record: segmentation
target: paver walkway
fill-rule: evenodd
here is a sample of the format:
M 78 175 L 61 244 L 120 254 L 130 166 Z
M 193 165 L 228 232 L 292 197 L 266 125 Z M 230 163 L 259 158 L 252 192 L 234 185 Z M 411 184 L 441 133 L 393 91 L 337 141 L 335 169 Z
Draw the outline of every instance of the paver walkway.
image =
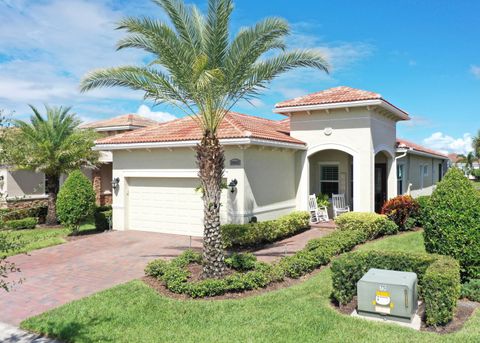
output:
M 9 293 L 3 292 L 0 297 L 0 322 L 17 325 L 25 319 L 64 304 L 143 276 L 145 264 L 156 258 L 173 258 L 189 247 L 200 248 L 202 243 L 201 238 L 191 238 L 187 236 L 136 231 L 115 231 L 97 235 L 55 246 L 34 251 L 28 255 L 22 254 L 8 258 L 22 269 L 20 273 L 11 276 L 24 278 L 23 283 Z M 304 247 L 307 241 L 313 238 L 320 237 L 331 231 L 327 229 L 311 229 L 300 234 L 275 243 L 255 252 L 259 260 L 272 261 L 280 258 L 286 254 L 291 254 Z

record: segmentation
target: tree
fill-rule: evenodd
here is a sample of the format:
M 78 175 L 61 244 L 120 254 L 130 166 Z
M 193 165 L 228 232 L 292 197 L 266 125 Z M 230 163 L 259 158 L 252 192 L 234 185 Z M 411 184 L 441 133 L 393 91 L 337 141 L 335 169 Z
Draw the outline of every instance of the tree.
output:
M 473 137 L 472 143 L 472 147 L 476 156 L 476 158 L 480 160 L 480 129 L 479 129 L 476 136 Z
M 95 209 L 95 193 L 92 184 L 89 180 L 80 170 L 76 170 L 69 174 L 69 175 L 59 191 L 56 205 L 57 209 L 58 218 L 61 223 L 72 230 L 74 234 L 78 233 L 79 227 L 82 221 L 93 214 Z
M 75 114 L 70 113 L 70 107 L 53 107 L 45 106 L 46 112 L 45 119 L 35 107 L 30 106 L 33 112 L 29 122 L 18 120 L 12 120 L 13 128 L 7 131 L 3 145 L 5 153 L 4 163 L 18 169 L 31 170 L 44 173 L 46 178 L 46 192 L 48 196 L 48 211 L 46 223 L 52 225 L 57 224 L 56 207 L 56 200 L 59 189 L 60 176 L 83 166 L 94 166 L 98 160 L 98 152 L 92 150 L 97 134 L 90 130 L 80 130 L 78 127 L 80 123 Z
M 202 130 L 202 137 L 196 148 L 196 157 L 203 194 L 204 214 L 204 240 L 203 249 L 205 277 L 221 277 L 225 271 L 224 254 L 221 239 L 219 211 L 220 207 L 221 183 L 224 172 L 224 151 L 217 136 L 217 130 L 228 111 L 241 99 L 249 100 L 256 96 L 278 75 L 298 67 L 310 67 L 328 71 L 328 66 L 320 52 L 311 50 L 286 51 L 285 38 L 290 32 L 288 22 L 279 18 L 267 18 L 250 27 L 241 29 L 233 38 L 229 30 L 233 4 L 232 0 L 209 0 L 207 13 L 203 14 L 196 6 L 184 4 L 183 0 L 154 0 L 167 14 L 170 24 L 155 19 L 128 17 L 120 21 L 118 28 L 126 30 L 128 35 L 118 42 L 118 49 L 139 48 L 153 55 L 153 60 L 146 66 L 126 66 L 99 70 L 88 73 L 81 83 L 82 92 L 101 87 L 121 86 L 143 91 L 145 99 L 152 100 L 155 104 L 166 103 L 176 107 L 192 117 Z
M 473 169 L 473 163 L 477 161 L 478 159 L 475 154 L 474 152 L 470 152 L 466 155 L 460 154 L 457 158 L 457 163 L 461 163 L 465 164 L 464 169 L 467 175 L 471 175 L 470 174 Z

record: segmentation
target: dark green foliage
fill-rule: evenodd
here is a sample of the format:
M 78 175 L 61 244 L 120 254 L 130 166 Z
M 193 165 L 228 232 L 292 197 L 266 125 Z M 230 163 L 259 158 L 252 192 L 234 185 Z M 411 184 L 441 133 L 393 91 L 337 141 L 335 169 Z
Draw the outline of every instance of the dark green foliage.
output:
M 417 213 L 412 216 L 413 219 L 415 219 L 415 225 L 420 226 L 418 227 L 423 227 L 425 222 L 427 221 L 427 213 L 428 215 L 427 209 L 429 205 L 431 196 L 420 196 L 416 198 L 416 200 L 419 206 L 418 209 Z
M 28 217 L 26 218 L 6 221 L 4 225 L 4 229 L 11 230 L 33 229 L 35 228 L 38 222 L 37 218 L 33 217 Z
M 374 239 L 380 236 L 385 235 L 394 234 L 398 232 L 398 228 L 396 224 L 385 216 L 374 213 L 360 212 L 350 212 L 340 215 L 335 221 L 339 230 L 345 231 L 346 230 L 359 230 L 363 232 L 367 235 L 367 240 Z
M 460 271 L 458 262 L 449 257 L 430 254 L 418 254 L 399 252 L 367 251 L 369 252 L 357 252 L 349 253 L 333 261 L 331 269 L 333 288 L 332 297 L 341 304 L 345 304 L 351 301 L 357 290 L 356 285 L 363 275 L 371 268 L 385 269 L 403 271 L 414 272 L 418 275 L 420 296 L 423 297 L 426 307 L 426 321 L 428 325 L 438 325 L 445 324 L 453 318 L 453 314 L 460 291 Z
M 112 218 L 112 210 L 110 209 L 111 210 L 101 211 L 95 211 L 94 216 L 95 226 L 96 230 L 101 231 L 105 231 L 110 229 L 110 225 Z
M 460 262 L 462 276 L 464 280 L 472 278 L 480 278 L 480 193 L 475 189 L 470 181 L 464 176 L 463 172 L 456 168 L 451 168 L 434 191 L 426 210 L 426 219 L 424 226 L 425 247 L 428 252 L 451 256 Z
M 229 292 L 237 292 L 265 287 L 272 282 L 282 281 L 285 277 L 298 278 L 321 266 L 328 264 L 337 255 L 349 251 L 359 244 L 366 242 L 370 238 L 392 233 L 397 231 L 397 226 L 383 216 L 379 216 L 373 221 L 375 225 L 360 225 L 356 228 L 335 231 L 324 237 L 311 240 L 304 249 L 291 256 L 283 257 L 279 262 L 272 265 L 255 261 L 255 256 L 248 254 L 234 254 L 225 262 L 239 271 L 221 279 L 207 279 L 196 282 L 188 282 L 189 273 L 186 268 L 189 263 L 201 263 L 201 255 L 191 251 L 187 251 L 170 262 L 159 260 L 151 261 L 145 270 L 146 274 L 158 278 L 163 281 L 168 289 L 173 292 L 186 294 L 192 297 L 202 297 L 219 295 Z
M 250 253 L 233 253 L 232 255 L 225 259 L 226 265 L 236 270 L 243 271 L 245 271 L 250 270 L 254 268 L 257 260 L 256 256 Z
M 308 227 L 309 225 L 310 216 L 308 212 L 293 212 L 293 213 L 283 216 L 276 220 L 272 220 L 261 222 L 245 224 L 229 224 L 221 226 L 223 243 L 226 248 L 235 247 L 242 247 L 253 246 L 273 242 L 282 239 L 300 231 Z
M 42 224 L 45 220 L 46 215 L 48 210 L 47 206 L 33 206 L 35 207 L 26 208 L 0 209 L 0 222 L 4 221 L 23 219 L 29 217 L 34 217 L 39 218 L 38 222 Z
M 473 279 L 463 284 L 461 288 L 461 296 L 462 298 L 466 298 L 472 301 L 480 302 L 480 279 Z
M 70 174 L 61 188 L 58 195 L 57 202 L 57 215 L 60 222 L 75 232 L 77 231 L 81 222 L 85 219 L 93 214 L 95 209 L 95 193 L 92 184 L 82 172 L 78 170 L 71 173 Z

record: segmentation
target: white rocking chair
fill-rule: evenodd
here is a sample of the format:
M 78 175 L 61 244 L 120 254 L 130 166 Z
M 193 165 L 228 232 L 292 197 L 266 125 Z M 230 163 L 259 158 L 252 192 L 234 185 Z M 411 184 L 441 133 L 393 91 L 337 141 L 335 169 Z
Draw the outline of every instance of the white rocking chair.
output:
M 333 213 L 335 218 L 339 215 L 348 212 L 350 212 L 350 208 L 346 203 L 344 194 L 332 194 Z
M 309 211 L 311 215 L 311 222 L 313 223 L 324 222 L 328 222 L 329 220 L 328 212 L 327 207 L 323 206 L 319 208 L 317 202 L 316 196 L 314 193 L 313 195 L 309 195 L 308 202 L 309 207 Z

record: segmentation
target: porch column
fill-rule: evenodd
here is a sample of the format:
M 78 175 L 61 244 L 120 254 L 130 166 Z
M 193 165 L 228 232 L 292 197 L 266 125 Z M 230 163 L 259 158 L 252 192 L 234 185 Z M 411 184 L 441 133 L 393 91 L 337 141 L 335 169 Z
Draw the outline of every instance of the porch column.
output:
M 393 198 L 398 195 L 397 194 L 397 162 L 395 158 L 390 157 L 388 160 L 388 165 L 387 163 L 388 168 L 387 173 L 388 171 L 387 180 L 387 200 Z
M 353 193 L 353 210 L 357 212 L 374 212 L 374 155 L 369 153 L 359 153 L 353 157 L 353 169 L 354 177 L 353 182 L 354 186 Z
M 308 156 L 306 151 L 301 151 L 297 157 L 299 160 L 296 164 L 299 168 L 296 173 L 298 176 L 297 181 L 296 206 L 297 210 L 308 210 L 309 181 L 310 175 L 310 168 Z

